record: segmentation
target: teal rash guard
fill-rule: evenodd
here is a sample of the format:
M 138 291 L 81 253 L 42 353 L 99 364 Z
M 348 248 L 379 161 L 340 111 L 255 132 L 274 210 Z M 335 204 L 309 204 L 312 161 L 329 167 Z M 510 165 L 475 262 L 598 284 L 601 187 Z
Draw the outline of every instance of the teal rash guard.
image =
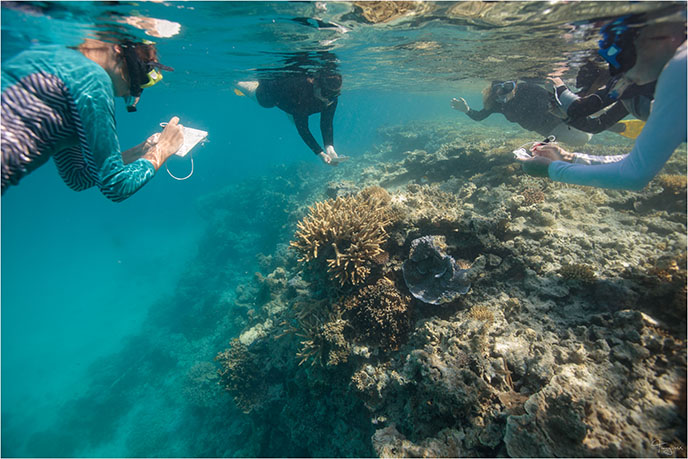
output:
M 106 197 L 116 202 L 124 200 L 137 191 L 155 175 L 155 168 L 151 162 L 142 158 L 125 165 L 122 159 L 115 123 L 115 95 L 112 81 L 104 69 L 77 51 L 58 45 L 33 47 L 2 63 L 2 122 L 0 126 L 2 145 L 2 192 L 52 157 L 62 178 L 69 187 L 77 191 L 97 186 Z
M 686 140 L 687 131 L 686 46 L 685 41 L 664 68 L 658 80 L 655 92 L 655 97 L 649 117 L 630 154 L 611 157 L 585 155 L 574 153 L 577 158 L 573 163 L 558 161 L 552 162 L 548 169 L 549 177 L 553 180 L 568 183 L 608 188 L 638 190 L 642 189 L 658 173 L 677 147 Z M 576 164 L 582 162 L 588 164 Z

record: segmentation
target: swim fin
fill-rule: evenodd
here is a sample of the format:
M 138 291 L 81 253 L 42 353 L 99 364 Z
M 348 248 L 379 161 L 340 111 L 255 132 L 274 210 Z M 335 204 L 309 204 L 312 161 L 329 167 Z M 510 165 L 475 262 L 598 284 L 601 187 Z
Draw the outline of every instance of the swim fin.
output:
M 256 102 L 256 91 L 259 85 L 259 81 L 240 81 L 235 84 L 233 90 L 236 95 L 241 96 L 245 96 L 252 99 Z
M 625 125 L 624 131 L 618 133 L 621 135 L 628 138 L 633 139 L 637 138 L 640 133 L 641 133 L 643 128 L 645 124 L 645 121 L 634 119 L 630 120 L 623 120 L 618 122 Z

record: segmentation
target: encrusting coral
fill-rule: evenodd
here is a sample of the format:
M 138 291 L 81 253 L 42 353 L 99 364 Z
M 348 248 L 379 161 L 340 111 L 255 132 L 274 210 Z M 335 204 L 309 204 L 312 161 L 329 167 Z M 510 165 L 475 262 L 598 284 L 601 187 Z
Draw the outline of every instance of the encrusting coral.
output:
M 595 281 L 596 277 L 595 273 L 592 267 L 588 265 L 584 264 L 564 264 L 559 271 L 562 277 L 568 280 L 578 280 L 586 283 L 590 283 Z
M 545 194 L 540 188 L 529 187 L 524 189 L 521 193 L 524 199 L 524 205 L 527 206 L 544 202 L 545 198 Z
M 379 346 L 383 351 L 396 350 L 403 341 L 410 330 L 410 314 L 409 309 L 410 297 L 399 292 L 391 281 L 382 277 L 377 283 L 364 287 L 354 296 L 344 302 L 345 315 L 356 334 L 356 339 L 369 345 Z
M 347 196 L 316 203 L 309 208 L 310 214 L 299 222 L 294 241 L 289 244 L 301 254 L 299 261 L 308 263 L 318 261 L 326 266 L 331 279 L 338 281 L 341 286 L 361 284 L 367 278 L 375 261 L 380 259 L 384 252 L 382 245 L 387 241 L 388 237 L 385 227 L 392 223 L 393 217 L 389 204 L 391 199 L 388 193 L 380 187 L 368 187 L 355 196 Z
M 666 190 L 673 194 L 678 194 L 686 192 L 687 184 L 687 177 L 684 175 L 680 175 L 662 174 L 657 177 L 659 184 Z

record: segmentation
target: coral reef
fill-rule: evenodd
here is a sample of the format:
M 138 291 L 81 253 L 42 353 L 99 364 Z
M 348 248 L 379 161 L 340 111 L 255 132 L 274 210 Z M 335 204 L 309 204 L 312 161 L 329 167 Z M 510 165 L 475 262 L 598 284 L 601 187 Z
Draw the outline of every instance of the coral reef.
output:
M 256 277 L 242 290 L 241 301 L 255 311 L 239 334 L 257 365 L 247 369 L 249 384 L 233 386 L 250 402 L 258 381 L 269 380 L 246 421 L 254 442 L 296 455 L 462 456 L 483 457 L 532 456 L 654 456 L 685 451 L 685 412 L 680 405 L 685 398 L 686 345 L 686 211 L 676 202 L 666 206 L 668 185 L 656 180 L 640 192 L 593 189 L 555 183 L 523 175 L 507 153 L 529 139 L 523 132 L 462 125 L 414 123 L 382 130 L 383 141 L 347 174 L 328 187 L 329 200 L 316 203 L 298 225 L 292 253 L 270 259 L 266 273 Z M 359 231 L 374 242 L 356 269 L 337 264 Z M 447 285 L 416 289 L 418 278 L 439 283 L 448 272 L 461 278 L 451 300 L 438 307 L 421 299 L 442 298 Z M 590 145 L 589 153 L 622 153 L 625 147 L 603 139 Z M 664 168 L 673 176 L 685 170 L 685 155 L 677 155 Z M 305 212 L 291 208 L 292 222 Z M 419 275 L 409 283 L 411 268 Z
M 200 408 L 206 408 L 217 403 L 219 387 L 219 375 L 216 366 L 209 362 L 198 362 L 191 367 L 186 375 L 186 380 L 183 391 L 186 398 L 190 405 Z
M 687 179 L 686 175 L 668 174 L 662 174 L 657 177 L 657 179 L 660 185 L 667 191 L 672 194 L 685 194 L 687 186 Z
M 388 206 L 390 199 L 386 192 L 379 188 L 364 190 L 354 197 L 348 196 L 315 203 L 309 210 L 309 214 L 298 225 L 298 230 L 295 234 L 295 240 L 289 244 L 301 254 L 299 261 L 308 263 L 317 261 L 325 264 L 332 279 L 338 281 L 341 286 L 362 284 L 370 273 L 371 267 L 384 251 L 382 247 L 388 237 L 385 228 L 393 221 Z
M 594 270 L 591 266 L 584 264 L 563 264 L 559 270 L 559 274 L 565 279 L 570 280 L 576 280 L 581 281 L 585 283 L 590 283 L 595 281 L 596 277 Z
M 352 297 L 344 301 L 344 314 L 353 330 L 353 340 L 367 345 L 371 347 L 378 347 L 384 351 L 396 350 L 405 339 L 410 329 L 410 298 L 397 290 L 392 281 L 386 278 L 382 278 L 375 283 L 362 288 Z
M 261 378 L 261 368 L 256 356 L 249 351 L 247 346 L 243 344 L 237 339 L 233 339 L 228 348 L 218 354 L 215 359 L 219 362 L 221 367 L 218 371 L 220 383 L 233 397 L 238 407 L 245 413 L 249 413 L 261 403 L 264 397 L 265 383 Z
M 540 203 L 545 201 L 545 194 L 541 189 L 537 188 L 525 188 L 521 193 L 524 199 L 524 205 L 526 206 Z
M 313 314 L 299 323 L 299 331 L 296 333 L 298 337 L 302 338 L 300 351 L 295 354 L 300 359 L 299 366 L 308 360 L 311 360 L 311 365 L 318 363 L 322 365 L 334 366 L 347 361 L 349 353 L 349 345 L 345 339 L 343 333 L 347 322 L 340 317 L 331 317 L 328 321 L 323 323 L 318 315 Z
M 414 296 L 424 302 L 432 304 L 439 304 L 453 301 L 459 295 L 465 294 L 471 287 L 466 275 L 467 269 L 462 269 L 452 257 L 444 253 L 445 244 L 442 237 L 425 236 L 412 241 L 408 260 L 404 262 L 402 266 L 405 283 Z

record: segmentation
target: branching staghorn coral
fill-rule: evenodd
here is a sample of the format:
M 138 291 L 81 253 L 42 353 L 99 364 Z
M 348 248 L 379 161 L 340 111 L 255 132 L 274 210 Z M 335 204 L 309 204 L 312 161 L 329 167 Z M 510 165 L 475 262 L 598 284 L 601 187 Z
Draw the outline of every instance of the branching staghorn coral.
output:
M 299 321 L 299 330 L 295 335 L 302 338 L 301 348 L 296 355 L 300 359 L 299 366 L 311 359 L 311 365 L 318 363 L 323 366 L 335 366 L 348 360 L 349 346 L 343 335 L 347 322 L 343 320 L 340 313 L 334 311 L 326 319 L 322 319 L 319 315 L 313 314 Z
M 289 244 L 301 254 L 300 262 L 310 263 L 317 260 L 326 265 L 330 278 L 339 282 L 341 286 L 359 284 L 365 281 L 371 270 L 371 266 L 384 252 L 382 245 L 389 239 L 385 229 L 393 220 L 390 204 L 391 198 L 385 190 L 379 187 L 368 187 L 355 196 L 340 197 L 316 203 L 309 208 L 310 214 L 299 222 L 294 241 Z

